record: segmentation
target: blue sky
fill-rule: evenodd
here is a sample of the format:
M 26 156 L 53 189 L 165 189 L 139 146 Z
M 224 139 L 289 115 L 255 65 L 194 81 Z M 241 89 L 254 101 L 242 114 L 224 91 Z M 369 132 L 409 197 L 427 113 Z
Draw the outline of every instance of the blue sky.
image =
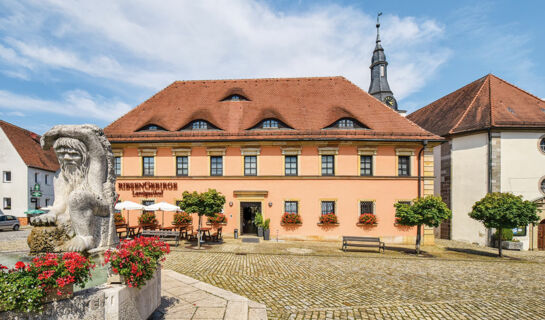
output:
M 545 1 L 296 1 L 291 0 L 263 1 L 248 0 L 210 1 L 63 1 L 59 0 L 27 1 L 2 0 L 0 4 L 0 118 L 41 134 L 56 124 L 92 123 L 104 127 L 175 80 L 322 76 L 342 75 L 366 90 L 369 84 L 369 64 L 374 45 L 376 12 L 383 11 L 381 36 L 389 63 L 388 72 L 390 85 L 402 109 L 413 111 L 487 74 L 492 73 L 540 97 L 545 98 L 545 23 L 542 17 Z

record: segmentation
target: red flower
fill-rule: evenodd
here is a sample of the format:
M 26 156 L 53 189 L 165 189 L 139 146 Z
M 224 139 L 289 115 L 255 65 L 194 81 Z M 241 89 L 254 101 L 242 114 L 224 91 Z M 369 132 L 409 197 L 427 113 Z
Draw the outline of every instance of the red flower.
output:
M 15 268 L 18 269 L 24 269 L 26 265 L 25 264 L 24 262 L 20 261 L 19 261 L 15 264 Z
M 5 266 L 0 264 L 0 270 L 4 269 L 8 269 L 9 268 Z

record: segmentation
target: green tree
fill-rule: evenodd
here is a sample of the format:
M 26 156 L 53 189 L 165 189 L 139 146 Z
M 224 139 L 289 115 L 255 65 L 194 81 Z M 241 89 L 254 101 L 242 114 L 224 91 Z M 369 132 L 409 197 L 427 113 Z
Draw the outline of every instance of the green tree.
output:
M 202 216 L 213 217 L 218 213 L 221 212 L 225 203 L 225 197 L 214 189 L 210 189 L 206 192 L 198 193 L 195 191 L 191 193 L 184 191 L 182 195 L 183 197 L 179 205 L 182 210 L 189 213 L 197 213 L 199 218 L 198 223 L 198 247 L 200 247 Z
M 537 212 L 537 205 L 531 201 L 523 200 L 521 196 L 517 196 L 511 193 L 502 193 L 497 192 L 493 193 L 489 193 L 483 198 L 475 203 L 469 216 L 474 219 L 480 221 L 488 228 L 496 228 L 497 230 L 518 228 L 519 227 L 525 227 L 531 223 L 536 223 L 539 219 Z M 499 241 L 498 248 L 499 257 L 502 257 L 502 237 L 498 237 Z M 503 231 L 498 232 L 503 234 Z
M 394 205 L 396 209 L 396 222 L 401 225 L 410 226 L 417 226 L 416 249 L 417 254 L 420 254 L 421 232 L 421 226 L 426 225 L 430 227 L 438 227 L 442 221 L 451 218 L 451 211 L 442 200 L 441 197 L 437 197 L 430 195 L 423 198 L 415 199 L 413 204 L 409 205 L 404 203 L 397 203 Z

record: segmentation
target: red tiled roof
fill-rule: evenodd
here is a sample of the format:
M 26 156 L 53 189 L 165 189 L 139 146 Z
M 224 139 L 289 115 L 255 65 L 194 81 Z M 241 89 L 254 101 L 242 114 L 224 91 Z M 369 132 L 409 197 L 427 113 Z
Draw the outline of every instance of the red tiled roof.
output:
M 469 84 L 410 114 L 408 118 L 431 132 L 441 136 L 492 128 L 545 128 L 545 101 L 493 75 L 490 74 Z
M 441 138 L 421 128 L 385 105 L 343 77 L 319 77 L 313 78 L 257 79 L 235 80 L 179 81 L 173 83 L 105 128 L 105 133 L 111 142 L 150 141 L 196 141 L 245 140 L 318 139 L 333 140 L 341 139 L 420 140 L 441 140 Z M 354 118 L 370 129 L 353 130 L 323 129 L 343 117 Z M 275 118 L 294 129 L 248 130 L 266 118 Z M 185 126 L 196 119 L 204 119 L 220 129 L 215 131 L 179 131 Z M 162 132 L 137 132 L 147 124 L 155 124 L 167 130 Z M 231 94 L 237 94 L 245 96 L 249 101 L 220 101 Z
M 4 121 L 0 119 L 0 127 L 4 132 L 26 165 L 30 167 L 56 172 L 59 168 L 59 164 L 56 156 L 53 150 L 43 150 L 40 145 L 40 136 L 32 132 L 19 127 Z

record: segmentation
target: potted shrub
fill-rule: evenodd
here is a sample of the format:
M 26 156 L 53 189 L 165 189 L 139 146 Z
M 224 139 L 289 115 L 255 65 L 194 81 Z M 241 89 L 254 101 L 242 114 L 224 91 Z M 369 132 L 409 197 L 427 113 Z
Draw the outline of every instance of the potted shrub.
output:
M 227 223 L 227 219 L 225 215 L 221 213 L 217 213 L 214 217 L 208 217 L 208 222 L 211 224 L 225 224 Z
M 182 225 L 191 224 L 192 222 L 192 216 L 189 214 L 185 212 L 180 212 L 175 214 L 173 219 L 172 224 L 178 226 Z
M 149 280 L 153 278 L 160 265 L 165 259 L 164 255 L 170 253 L 170 247 L 167 243 L 160 241 L 155 237 L 139 237 L 134 239 L 122 241 L 115 249 L 106 251 L 104 257 L 104 263 L 110 263 L 111 269 L 114 274 L 118 274 L 121 278 L 121 282 L 131 287 L 140 288 Z
M 123 224 L 127 223 L 126 222 L 125 219 L 121 213 L 116 212 L 115 214 L 114 212 L 114 221 L 116 225 Z
M 263 229 L 264 231 L 263 224 L 264 222 L 262 214 L 259 212 L 257 212 L 254 220 L 254 224 L 257 228 L 258 232 L 258 237 L 263 237 Z
M 302 224 L 302 221 L 300 215 L 296 213 L 284 213 L 283 217 L 282 215 L 281 223 L 287 225 L 298 225 Z
M 376 225 L 377 223 L 377 219 L 375 215 L 371 213 L 364 213 L 359 216 L 358 224 L 361 225 Z
M 332 225 L 337 224 L 337 216 L 334 214 L 336 213 L 326 213 L 328 214 L 321 215 L 319 219 L 320 224 L 325 225 Z
M 270 240 L 270 220 L 268 217 L 263 223 L 263 232 L 264 240 Z
M 154 212 L 146 211 L 139 217 L 139 223 L 142 225 L 154 225 L 158 223 L 158 220 L 157 220 Z

